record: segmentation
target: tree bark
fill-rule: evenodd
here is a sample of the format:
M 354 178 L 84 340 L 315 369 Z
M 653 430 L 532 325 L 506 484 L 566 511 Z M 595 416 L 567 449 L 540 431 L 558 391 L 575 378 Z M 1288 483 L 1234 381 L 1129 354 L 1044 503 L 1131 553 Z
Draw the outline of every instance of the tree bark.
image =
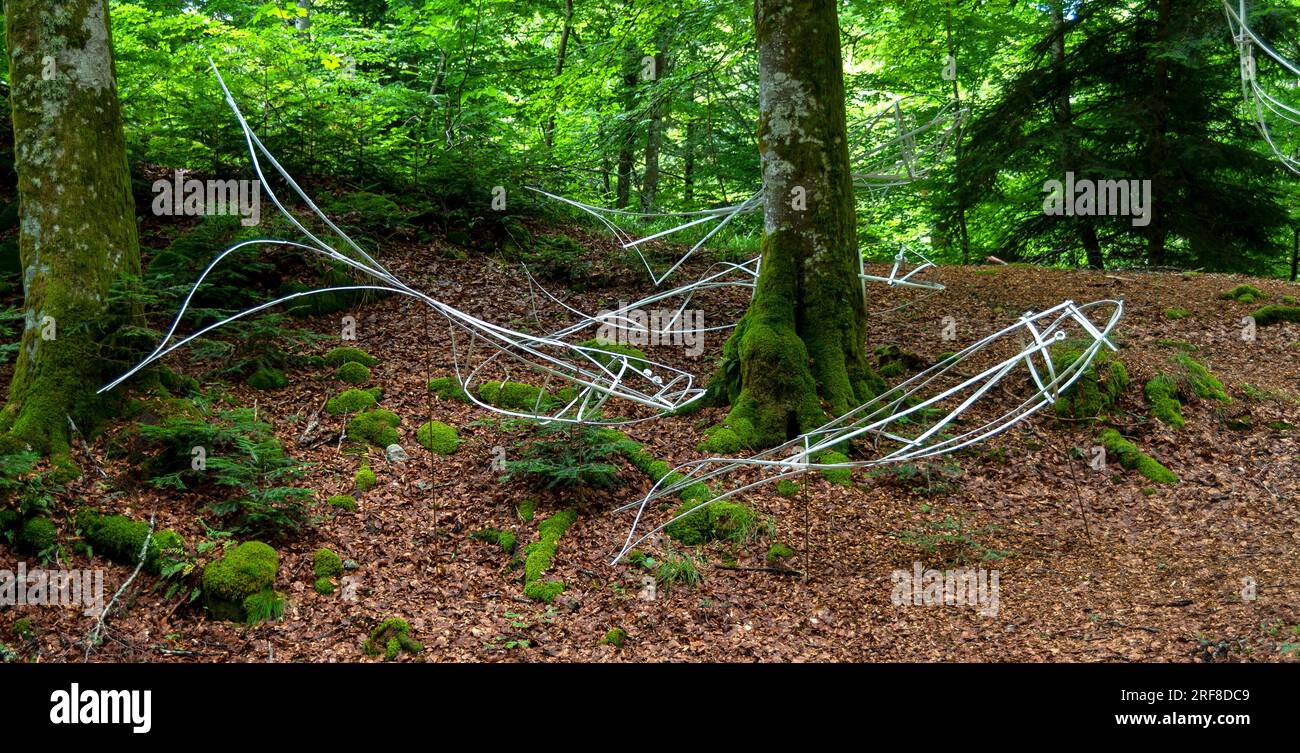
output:
M 66 459 L 70 416 L 88 432 L 106 415 L 106 402 L 95 394 L 107 371 L 118 367 L 108 359 L 116 329 L 139 318 L 139 306 L 110 302 L 110 289 L 118 278 L 139 276 L 139 248 L 115 75 L 107 0 L 68 0 L 56 4 L 34 0 L 9 0 L 5 5 L 18 188 L 21 205 L 20 255 L 24 271 L 25 326 L 6 405 L 0 413 L 0 424 L 9 444 L 27 445 L 37 451 Z
M 855 203 L 847 144 L 841 53 L 835 0 L 755 0 L 755 29 L 758 48 L 760 119 L 758 137 L 765 196 L 761 272 L 749 309 L 726 344 L 720 369 L 710 385 L 713 399 L 733 406 L 724 424 L 711 430 L 704 445 L 718 451 L 773 445 L 823 424 L 828 414 L 839 415 L 877 395 L 882 383 L 870 369 L 865 354 L 866 317 L 856 237 Z
M 558 44 L 556 65 L 554 71 L 554 77 L 558 79 L 563 72 L 566 60 L 568 41 L 572 30 L 573 0 L 565 0 L 562 32 Z M 552 148 L 554 139 L 555 123 L 555 115 L 553 111 L 549 116 L 544 129 L 544 143 L 548 150 Z M 557 86 L 556 96 L 559 97 L 558 84 Z
M 1078 170 L 1080 159 L 1078 139 L 1074 129 L 1071 100 L 1071 85 L 1069 76 L 1065 69 L 1065 37 L 1064 0 L 1054 0 L 1051 7 L 1053 30 L 1052 59 L 1059 88 L 1055 110 L 1055 119 L 1062 132 L 1061 172 Z M 1080 237 L 1088 267 L 1094 269 L 1104 269 L 1104 260 L 1096 230 L 1092 218 L 1078 218 Z
M 617 159 L 617 172 L 615 204 L 616 208 L 626 208 L 630 200 L 632 176 L 634 160 L 634 148 L 637 128 L 631 121 L 635 106 L 640 62 L 635 48 L 630 48 L 624 53 L 623 72 L 624 95 L 623 108 L 624 119 L 621 125 L 620 144 Z
M 651 212 L 656 204 L 660 175 L 659 159 L 663 135 L 663 120 L 667 108 L 666 97 L 662 94 L 666 89 L 657 85 L 660 78 L 666 74 L 667 59 L 664 49 L 666 45 L 666 34 L 660 32 L 659 43 L 654 59 L 656 85 L 653 89 L 653 99 L 648 116 L 647 135 L 644 164 L 644 171 L 641 195 L 641 203 L 642 211 Z
M 1154 77 L 1152 97 L 1149 109 L 1153 122 L 1148 134 L 1147 159 L 1152 182 L 1151 195 L 1151 221 L 1147 227 L 1148 247 L 1148 260 L 1151 267 L 1164 265 L 1166 251 L 1167 235 L 1162 209 L 1163 188 L 1160 176 L 1165 167 L 1167 147 L 1169 110 L 1169 63 L 1164 54 L 1168 54 L 1172 20 L 1171 0 L 1160 0 L 1157 10 L 1156 35 L 1158 56 L 1154 64 Z

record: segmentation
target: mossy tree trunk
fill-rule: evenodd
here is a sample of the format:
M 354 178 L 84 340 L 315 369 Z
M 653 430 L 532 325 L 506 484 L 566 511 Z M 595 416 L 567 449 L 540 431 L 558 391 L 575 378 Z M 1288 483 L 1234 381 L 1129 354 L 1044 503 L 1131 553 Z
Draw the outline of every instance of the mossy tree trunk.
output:
M 854 194 L 848 152 L 839 32 L 835 0 L 755 0 L 755 26 L 759 57 L 760 97 L 759 147 L 765 197 L 761 271 L 751 306 L 724 347 L 724 359 L 711 385 L 714 398 L 733 407 L 724 425 L 711 432 L 712 449 L 723 450 L 772 445 L 813 428 L 873 397 L 881 386 L 865 357 L 866 311 L 859 273 Z
M 111 306 L 110 289 L 118 277 L 139 275 L 139 246 L 126 158 L 121 113 L 116 88 L 107 0 L 7 0 L 5 10 L 20 218 L 19 248 L 23 270 L 25 326 L 6 405 L 0 413 L 0 426 L 9 445 L 25 444 L 42 453 L 67 457 L 70 416 L 87 431 L 103 417 L 105 402 L 95 394 L 107 370 L 106 349 L 116 330 L 139 315 L 138 307 Z

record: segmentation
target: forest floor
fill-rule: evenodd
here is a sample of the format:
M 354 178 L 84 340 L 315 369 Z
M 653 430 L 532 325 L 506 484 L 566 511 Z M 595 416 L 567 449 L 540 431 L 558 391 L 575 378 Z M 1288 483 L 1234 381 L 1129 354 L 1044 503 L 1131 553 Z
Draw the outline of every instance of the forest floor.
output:
M 1260 327 L 1253 342 L 1242 338 L 1242 320 L 1254 307 L 1219 297 L 1234 285 L 1249 281 L 1276 301 L 1299 290 L 1283 282 L 1207 274 L 1069 271 L 1014 266 L 944 267 L 937 272 L 947 291 L 929 296 L 872 288 L 871 308 L 911 305 L 871 317 L 869 344 L 897 344 L 928 360 L 1063 300 L 1124 299 L 1120 354 L 1133 379 L 1110 423 L 1182 478 L 1177 485 L 1156 484 L 1112 461 L 1101 471 L 1088 464 L 1099 426 L 1041 413 L 977 449 L 926 467 L 935 477 L 855 474 L 849 487 L 810 477 L 802 495 L 786 498 L 767 486 L 743 499 L 772 523 L 772 532 L 747 547 L 715 542 L 704 547 L 699 584 L 642 590 L 647 571 L 633 564 L 610 565 L 630 521 L 612 508 L 644 493 L 650 483 L 628 465 L 619 488 L 576 494 L 498 482 L 493 449 L 516 441 L 477 406 L 429 397 L 427 379 L 449 373 L 451 357 L 443 328 L 408 299 L 382 298 L 356 312 L 358 345 L 381 359 L 370 383 L 384 387 L 383 405 L 405 418 L 398 429 L 411 460 L 391 465 L 377 449 L 369 456 L 379 484 L 358 497 L 356 513 L 326 513 L 308 533 L 276 545 L 282 559 L 276 586 L 288 596 L 283 619 L 253 627 L 221 622 L 140 577 L 108 624 L 107 640 L 92 653 L 95 661 L 367 661 L 360 644 L 380 619 L 406 618 L 425 651 L 401 661 L 909 661 L 940 662 L 1289 661 L 1300 649 L 1300 427 L 1300 324 Z M 395 255 L 389 268 L 432 295 L 483 319 L 523 327 L 531 318 L 527 284 L 517 266 L 483 258 L 459 260 L 416 252 Z M 307 481 L 319 499 L 350 492 L 359 461 L 330 442 L 299 446 L 303 420 L 341 387 L 328 371 L 303 370 L 275 393 L 233 386 L 228 392 L 272 423 L 294 456 L 315 464 Z M 61 499 L 60 534 L 73 536 L 70 511 L 86 501 L 178 530 L 191 542 L 203 539 L 201 494 L 141 489 L 107 496 L 89 471 Z M 0 608 L 0 635 L 27 661 L 80 661 L 92 620 L 74 609 Z M 521 547 L 538 537 L 538 522 L 555 510 L 577 506 L 578 520 L 563 534 L 548 578 L 563 580 L 567 589 L 549 606 L 524 597 L 521 576 L 498 546 L 468 538 L 483 527 L 513 531 Z M 998 571 L 998 607 L 893 604 L 894 574 L 916 564 L 928 569 L 963 565 Z M 1185 406 L 1186 426 L 1178 431 L 1152 419 L 1141 388 L 1180 351 L 1195 354 L 1227 386 L 1230 402 L 1198 401 Z M 724 411 L 709 409 L 629 426 L 625 433 L 671 465 L 704 455 L 694 447 Z M 626 265 L 566 286 L 565 301 L 585 312 L 644 295 L 645 275 Z M 325 597 L 312 589 L 312 553 L 323 545 L 356 562 L 346 589 Z M 431 415 L 460 429 L 462 446 L 451 456 L 432 456 L 416 444 L 413 431 Z M 109 595 L 130 575 L 132 567 L 73 554 L 63 567 L 104 568 Z M 749 296 L 739 289 L 711 301 L 705 324 L 736 320 Z M 691 370 L 707 376 L 725 337 L 711 332 Z M 88 448 L 110 479 L 133 471 L 108 456 L 102 436 Z M 775 541 L 794 550 L 784 564 L 807 577 L 767 569 L 766 553 Z M 10 638 L 14 621 L 30 617 L 37 632 L 24 642 Z M 627 631 L 622 648 L 601 642 L 614 626 Z M 335 332 L 338 317 L 319 317 L 304 326 Z M 527 522 L 518 509 L 525 499 L 538 500 L 536 519 Z M 168 358 L 172 369 L 193 372 L 183 354 Z M 677 279 L 694 279 L 705 267 L 691 262 Z M 647 551 L 685 550 L 662 538 Z M 0 563 L 20 557 L 0 544 Z M 1190 312 L 1182 319 L 1166 315 L 1170 306 Z

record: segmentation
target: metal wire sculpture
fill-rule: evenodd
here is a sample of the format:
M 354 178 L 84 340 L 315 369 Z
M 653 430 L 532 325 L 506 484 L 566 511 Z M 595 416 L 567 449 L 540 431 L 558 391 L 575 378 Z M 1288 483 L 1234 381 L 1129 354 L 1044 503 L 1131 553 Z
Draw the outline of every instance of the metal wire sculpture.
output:
M 1238 0 L 1235 9 L 1232 0 L 1222 0 L 1230 31 L 1238 47 L 1243 95 L 1251 112 L 1256 126 L 1265 141 L 1284 166 L 1300 175 L 1300 156 L 1289 152 L 1277 143 L 1278 136 L 1270 126 L 1270 119 L 1276 118 L 1291 126 L 1300 126 L 1300 110 L 1284 102 L 1260 85 L 1256 50 L 1275 63 L 1291 76 L 1300 77 L 1300 67 L 1276 50 L 1272 45 L 1253 30 L 1249 24 L 1247 2 Z
M 382 291 L 416 298 L 448 321 L 456 377 L 470 401 L 489 411 L 532 420 L 609 425 L 645 420 L 688 406 L 705 395 L 692 373 L 610 348 L 572 343 L 593 327 L 608 326 L 640 336 L 683 334 L 682 317 L 693 296 L 702 291 L 727 287 L 755 287 L 761 259 L 713 265 L 702 279 L 590 317 L 562 302 L 528 277 L 529 283 L 578 318 L 576 322 L 547 336 L 529 335 L 479 319 L 413 288 L 370 256 L 321 211 L 260 140 L 243 115 L 215 64 L 211 66 L 244 137 L 253 167 L 269 199 L 306 242 L 269 238 L 239 242 L 218 253 L 194 282 L 160 344 L 133 367 L 100 389 L 100 393 L 116 388 L 144 368 L 207 333 L 239 319 L 305 296 L 348 291 Z M 749 471 L 759 476 L 715 495 L 706 505 L 777 480 L 819 470 L 864 468 L 949 453 L 994 436 L 1055 401 L 1088 367 L 1102 346 L 1115 348 L 1108 338 L 1122 314 L 1122 301 L 1101 301 L 1080 305 L 1068 301 L 1040 313 L 1027 313 L 1017 322 L 977 342 L 865 404 L 796 439 L 747 458 L 707 458 L 680 465 L 673 475 L 663 477 L 642 499 L 619 508 L 637 511 L 626 540 L 615 561 L 672 520 L 635 539 L 648 504 L 698 482 L 725 479 Z M 251 307 L 180 337 L 176 334 L 195 294 L 215 268 L 237 252 L 263 246 L 286 248 L 322 256 L 376 281 L 296 292 Z M 993 388 L 1019 372 L 1034 389 L 1015 407 L 956 435 L 943 433 Z M 490 374 L 507 380 L 516 369 L 544 378 L 533 405 L 505 407 L 483 401 L 474 386 Z M 862 280 L 939 291 L 943 286 L 914 278 L 934 265 L 918 253 L 909 270 L 909 253 L 901 249 L 887 278 L 862 272 Z M 342 242 L 343 250 L 335 248 L 288 209 L 268 183 L 263 159 L 318 221 Z M 852 441 L 868 441 L 877 458 L 824 463 L 820 453 Z M 637 309 L 679 300 L 673 315 L 655 329 L 633 315 Z M 1073 336 L 1086 343 L 1072 362 L 1058 369 L 1051 350 Z M 885 160 L 867 179 L 885 181 L 889 175 L 918 174 L 909 161 Z M 761 192 L 724 214 L 711 209 L 689 224 L 721 218 L 721 225 L 761 197 Z M 640 415 L 610 418 L 602 410 L 612 400 Z M 960 370 L 991 354 L 994 361 L 971 376 Z M 1104 323 L 1093 322 L 1087 314 L 1106 305 L 1113 309 Z M 471 341 L 463 365 L 457 332 Z M 907 128 L 905 137 L 936 127 L 937 119 L 919 129 Z M 475 364 L 472 356 L 481 343 L 488 354 Z M 729 323 L 695 331 L 715 331 L 735 326 Z M 1029 344 L 1008 344 L 1018 336 Z
M 618 511 L 636 511 L 623 547 L 614 558 L 614 564 L 644 540 L 684 517 L 697 513 L 709 505 L 782 479 L 790 479 L 813 471 L 868 468 L 948 454 L 997 435 L 1053 403 L 1084 374 L 1102 347 L 1116 348 L 1109 338 L 1123 313 L 1123 301 L 1105 300 L 1079 305 L 1069 300 L 1040 313 L 1027 312 L 1015 323 L 976 342 L 896 386 L 871 401 L 806 434 L 747 458 L 711 457 L 682 463 L 660 479 L 640 500 L 623 505 Z M 710 500 L 684 511 L 637 537 L 642 521 L 651 502 L 680 494 L 693 484 L 724 480 L 730 488 L 711 494 Z M 972 427 L 949 434 L 944 431 L 957 423 L 983 396 L 1018 373 L 1023 379 L 1020 387 L 1032 387 L 1015 406 Z M 873 459 L 821 463 L 819 456 L 828 450 L 846 447 L 851 440 L 866 444 L 877 454 Z M 1068 342 L 1078 356 L 1067 363 L 1054 358 L 1053 350 Z M 1109 307 L 1099 323 L 1088 315 Z M 975 373 L 967 373 L 960 367 L 974 365 Z M 992 355 L 991 363 L 976 362 Z M 754 474 L 756 479 L 733 477 Z
M 614 425 L 644 420 L 685 407 L 705 395 L 692 374 L 664 364 L 601 348 L 571 343 L 556 337 L 530 335 L 481 320 L 411 287 L 372 258 L 320 210 L 259 139 L 243 115 L 215 64 L 211 66 L 244 136 L 254 170 L 275 207 L 308 242 L 264 238 L 240 242 L 218 253 L 191 287 L 164 338 L 152 352 L 127 371 L 100 389 L 101 393 L 117 387 L 144 368 L 195 339 L 239 319 L 308 295 L 364 290 L 394 293 L 418 299 L 443 317 L 450 327 L 456 376 L 470 399 L 482 408 L 507 415 L 552 421 Z M 244 249 L 273 245 L 323 256 L 378 281 L 308 290 L 286 295 L 239 312 L 177 339 L 176 334 L 196 292 L 214 269 L 230 256 Z M 544 381 L 531 410 L 486 404 L 476 393 L 473 385 L 492 367 L 508 381 L 514 368 L 542 375 Z M 261 164 L 264 158 L 311 214 L 344 243 L 348 253 L 342 252 L 306 227 L 282 202 L 271 187 Z M 471 354 L 480 342 L 491 351 L 476 366 L 462 365 L 455 332 L 469 336 Z M 640 416 L 606 418 L 601 409 L 611 400 L 643 409 Z M 556 381 L 564 386 L 553 394 L 546 388 Z

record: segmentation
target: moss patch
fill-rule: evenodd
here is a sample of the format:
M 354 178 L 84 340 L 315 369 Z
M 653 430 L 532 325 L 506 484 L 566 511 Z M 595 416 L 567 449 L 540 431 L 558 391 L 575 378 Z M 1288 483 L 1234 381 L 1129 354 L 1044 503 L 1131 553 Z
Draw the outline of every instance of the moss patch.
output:
M 428 384 L 428 389 L 441 399 L 451 399 L 466 403 L 471 403 L 470 397 L 456 377 L 447 376 L 431 379 Z
M 823 469 L 817 472 L 833 484 L 851 486 L 853 482 L 851 469 L 846 468 L 840 469 Z M 820 464 L 836 464 L 847 463 L 850 459 L 843 453 L 831 450 L 821 453 L 815 461 Z
M 87 508 L 77 512 L 76 526 L 95 551 L 119 563 L 133 565 L 137 563 L 146 537 L 150 534 L 148 521 L 134 520 L 122 515 L 104 515 Z M 173 530 L 165 529 L 154 532 L 150 538 L 144 566 L 150 573 L 159 574 L 163 567 L 185 560 L 188 556 L 183 538 Z
M 1128 386 L 1130 382 L 1127 369 L 1122 361 L 1110 353 L 1100 352 L 1088 367 L 1060 397 L 1055 404 L 1055 412 L 1063 418 L 1084 419 L 1095 419 L 1112 411 L 1118 398 Z M 1066 342 L 1053 355 L 1053 365 L 1058 374 L 1075 364 L 1084 353 L 1084 349 L 1073 342 Z
M 626 630 L 620 627 L 614 627 L 609 630 L 601 640 L 601 645 L 610 645 L 616 648 L 622 648 L 627 638 L 627 634 Z
M 355 414 L 375 406 L 381 393 L 379 388 L 365 389 L 351 388 L 327 400 L 325 410 L 332 415 Z
M 524 594 L 530 598 L 549 603 L 565 588 L 561 581 L 543 581 L 542 576 L 551 566 L 558 547 L 558 541 L 576 519 L 576 511 L 571 509 L 558 512 L 548 517 L 539 524 L 539 539 L 523 549 L 525 571 L 524 575 L 525 583 Z
M 1190 317 L 1192 314 L 1189 310 L 1181 308 L 1173 307 L 1164 310 L 1164 314 L 1165 318 L 1173 320 L 1178 320 Z
M 368 382 L 371 377 L 370 369 L 363 364 L 354 361 L 350 361 L 339 366 L 335 372 L 335 378 L 346 383 L 353 384 L 363 384 Z
M 1267 298 L 1267 295 L 1258 289 L 1250 285 L 1242 284 L 1235 287 L 1221 294 L 1219 298 L 1244 303 L 1254 303 L 1260 300 Z
M 513 532 L 495 529 L 481 529 L 470 534 L 471 539 L 483 541 L 496 545 L 507 555 L 514 555 L 517 545 L 517 538 Z
M 1122 468 L 1136 470 L 1144 477 L 1162 484 L 1175 484 L 1179 482 L 1179 478 L 1155 459 L 1140 450 L 1131 442 L 1125 439 L 1115 429 L 1104 429 L 1098 436 L 1099 442 L 1113 455 L 1118 458 Z
M 272 547 L 260 542 L 245 542 L 232 549 L 222 558 L 211 563 L 205 568 L 202 580 L 204 593 L 210 613 L 217 619 L 236 621 L 245 621 L 249 616 L 244 602 L 248 597 L 271 588 L 275 582 L 279 563 L 278 555 Z
M 56 528 L 48 517 L 38 516 L 29 519 L 23 523 L 20 531 L 19 540 L 29 551 L 39 553 L 53 547 L 57 538 Z
M 437 420 L 427 422 L 418 428 L 416 434 L 417 442 L 426 449 L 438 454 L 445 455 L 453 454 L 459 447 L 460 440 L 456 428 Z
M 378 364 L 378 359 L 363 350 L 353 347 L 339 347 L 331 350 L 324 355 L 324 362 L 330 366 L 338 367 L 349 362 L 355 362 L 368 367 Z
M 1181 403 L 1178 399 L 1178 385 L 1175 379 L 1167 375 L 1160 375 L 1145 383 L 1144 392 L 1151 405 L 1152 415 L 1164 423 L 1176 428 L 1184 427 L 1185 422 L 1181 412 Z
M 395 427 L 400 424 L 401 418 L 391 411 L 381 408 L 359 413 L 349 420 L 346 428 L 347 438 L 356 441 L 362 441 L 381 448 L 385 448 L 390 445 L 399 443 L 400 439 Z
M 1300 307 L 1277 305 L 1263 306 L 1251 315 L 1257 326 L 1269 326 L 1283 322 L 1300 322 Z
M 375 486 L 377 482 L 376 473 L 367 465 L 362 465 L 355 474 L 354 479 L 354 485 L 357 492 L 362 493 Z
M 384 661 L 396 660 L 403 650 L 414 655 L 422 652 L 425 647 L 410 637 L 411 626 L 402 618 L 388 618 L 374 629 L 363 644 L 363 652 L 368 656 L 383 656 Z
M 357 507 L 356 499 L 350 495 L 334 495 L 328 498 L 327 502 L 330 506 L 350 512 L 356 511 Z

